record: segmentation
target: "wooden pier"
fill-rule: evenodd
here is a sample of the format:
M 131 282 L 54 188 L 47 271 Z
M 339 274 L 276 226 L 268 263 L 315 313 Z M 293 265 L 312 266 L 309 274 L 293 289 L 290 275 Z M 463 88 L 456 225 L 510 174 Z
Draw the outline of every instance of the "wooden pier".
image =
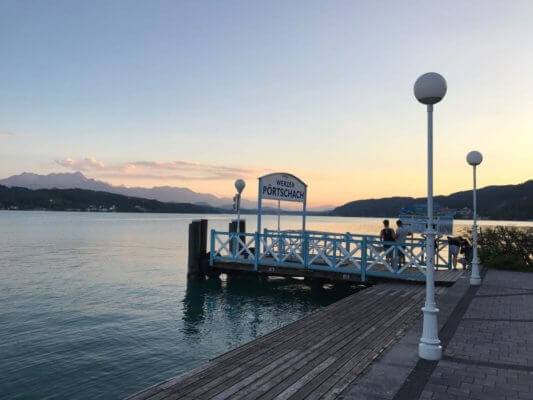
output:
M 237 229 L 236 221 L 231 223 L 227 232 L 211 230 L 209 241 L 207 240 L 207 220 L 192 222 L 189 229 L 189 276 L 203 279 L 206 275 L 217 276 L 221 273 L 234 274 L 245 272 L 260 275 L 269 275 L 301 277 L 332 282 L 374 282 L 383 280 L 425 282 L 426 254 L 425 249 L 426 243 L 424 238 L 411 238 L 407 243 L 381 242 L 377 236 L 369 235 L 308 231 L 270 231 L 246 233 L 244 220 Z M 435 280 L 437 285 L 451 285 L 463 271 L 452 270 L 447 240 L 436 241 L 435 269 Z M 206 253 L 208 241 L 210 253 Z
M 248 264 L 242 263 L 220 261 L 216 261 L 213 265 L 213 271 L 219 273 L 233 274 L 242 272 L 246 273 L 270 276 L 299 277 L 325 282 L 351 282 L 356 283 L 361 281 L 360 275 L 343 273 L 342 269 L 335 271 L 312 270 L 305 268 L 274 266 L 267 264 L 258 266 L 257 270 Z M 426 282 L 420 279 L 420 274 L 407 270 L 405 274 L 400 275 L 391 273 L 382 266 L 378 266 L 375 270 L 375 274 L 367 276 L 366 283 L 373 283 L 391 281 L 399 281 L 424 284 Z M 435 284 L 438 286 L 451 286 L 459 277 L 463 273 L 463 269 L 454 270 L 443 269 L 434 271 Z
M 206 365 L 187 374 L 169 380 L 130 397 L 136 400 L 207 399 L 216 400 L 233 399 L 337 399 L 355 383 L 372 361 L 399 339 L 415 319 L 420 315 L 424 297 L 424 287 L 416 285 L 386 283 L 370 287 L 224 354 L 212 360 Z
M 424 297 L 424 286 L 410 284 L 425 282 L 425 249 L 423 240 L 414 240 L 409 243 L 383 243 L 370 236 L 300 231 L 245 233 L 244 225 L 231 224 L 228 232 L 211 231 L 209 255 L 205 254 L 207 229 L 207 221 L 194 221 L 189 228 L 189 277 L 205 279 L 206 275 L 214 278 L 225 272 L 228 276 L 244 274 L 252 278 L 267 275 L 302 277 L 320 285 L 325 282 L 368 282 L 373 280 L 390 281 L 368 287 L 331 305 L 217 357 L 198 369 L 159 384 L 131 397 L 136 400 L 202 399 L 208 400 L 239 399 L 339 399 L 358 379 L 376 358 L 396 342 L 420 315 Z M 435 271 L 436 283 L 446 287 L 453 284 L 463 272 L 449 269 L 449 260 L 438 255 L 446 268 Z M 439 287 L 436 294 L 446 289 Z M 404 255 L 401 265 L 398 258 Z

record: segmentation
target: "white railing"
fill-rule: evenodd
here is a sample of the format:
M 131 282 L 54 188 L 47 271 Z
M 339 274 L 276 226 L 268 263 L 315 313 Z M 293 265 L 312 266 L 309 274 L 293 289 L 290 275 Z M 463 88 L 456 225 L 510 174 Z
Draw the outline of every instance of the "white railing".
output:
M 381 242 L 377 236 L 309 231 L 270 231 L 266 230 L 262 233 L 249 233 L 221 232 L 213 230 L 211 234 L 211 245 L 210 262 L 212 266 L 216 260 L 222 261 L 252 264 L 256 270 L 260 264 L 292 268 L 301 268 L 359 274 L 363 280 L 369 275 L 385 276 L 400 275 L 415 279 L 424 279 L 426 254 L 425 249 L 425 238 L 411 238 L 407 243 Z M 436 262 L 442 262 L 441 266 L 450 267 L 447 242 L 438 242 L 437 247 Z

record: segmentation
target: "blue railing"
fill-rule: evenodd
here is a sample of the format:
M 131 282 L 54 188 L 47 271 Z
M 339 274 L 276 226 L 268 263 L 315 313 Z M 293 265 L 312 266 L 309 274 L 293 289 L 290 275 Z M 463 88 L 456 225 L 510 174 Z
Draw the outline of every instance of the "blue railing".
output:
M 424 238 L 410 238 L 406 243 L 390 242 L 381 242 L 377 236 L 346 233 L 335 233 L 311 231 L 274 231 L 265 229 L 263 233 L 246 233 L 211 231 L 210 244 L 210 265 L 213 266 L 215 261 L 222 261 L 253 265 L 256 271 L 259 265 L 341 272 L 348 274 L 358 274 L 364 282 L 367 276 L 380 276 L 385 277 L 396 276 L 411 279 L 425 280 L 426 243 Z M 451 268 L 449 252 L 446 241 L 437 241 L 435 263 L 439 267 Z

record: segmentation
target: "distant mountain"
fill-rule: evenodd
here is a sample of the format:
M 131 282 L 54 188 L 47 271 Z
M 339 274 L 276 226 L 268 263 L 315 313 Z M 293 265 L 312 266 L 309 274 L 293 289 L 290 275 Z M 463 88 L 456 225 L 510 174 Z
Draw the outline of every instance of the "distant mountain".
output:
M 163 186 L 148 188 L 136 187 L 114 186 L 102 181 L 91 179 L 84 176 L 81 172 L 69 173 L 53 173 L 46 175 L 42 175 L 26 172 L 19 175 L 15 175 L 5 179 L 0 180 L 0 184 L 9 187 L 22 187 L 30 189 L 72 189 L 74 188 L 101 191 L 129 196 L 138 197 L 166 202 L 188 203 L 213 206 L 211 207 L 231 208 L 232 203 L 232 199 L 228 198 L 220 198 L 210 194 L 204 193 L 198 193 L 186 188 Z M 257 203 L 243 199 L 241 202 L 243 208 L 255 208 Z
M 533 180 L 529 180 L 521 184 L 515 185 L 489 186 L 478 190 L 478 214 L 482 217 L 497 220 L 533 220 Z M 417 203 L 425 202 L 427 198 L 399 197 L 390 197 L 392 198 L 373 199 L 352 201 L 334 209 L 331 214 L 341 216 L 368 217 L 385 217 L 396 216 L 401 208 Z M 472 208 L 472 190 L 458 192 L 447 196 L 436 196 L 434 200 L 442 206 L 460 210 L 466 209 L 465 217 Z
M 219 213 L 223 211 L 213 207 L 184 203 L 168 203 L 142 198 L 133 197 L 99 191 L 80 189 L 38 189 L 34 190 L 20 187 L 9 187 L 0 185 L 0 209 L 23 210 L 77 211 L 98 211 L 176 213 Z

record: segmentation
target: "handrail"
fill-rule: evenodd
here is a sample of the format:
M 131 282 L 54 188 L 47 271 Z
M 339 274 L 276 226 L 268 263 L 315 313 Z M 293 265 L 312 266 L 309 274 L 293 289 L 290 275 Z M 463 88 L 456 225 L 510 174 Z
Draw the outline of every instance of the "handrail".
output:
M 257 271 L 258 265 L 267 265 L 341 272 L 351 274 L 360 274 L 362 282 L 370 275 L 386 276 L 393 275 L 408 275 L 412 279 L 425 279 L 426 243 L 425 238 L 413 238 L 403 243 L 379 240 L 378 236 L 357 234 L 308 231 L 277 231 L 265 229 L 263 233 L 253 233 L 229 232 L 212 230 L 210 242 L 211 246 L 210 265 L 213 266 L 216 260 L 252 264 Z M 447 248 L 447 242 L 439 242 L 436 260 L 445 262 L 439 266 L 450 267 L 450 254 L 447 250 L 447 259 L 440 253 Z

